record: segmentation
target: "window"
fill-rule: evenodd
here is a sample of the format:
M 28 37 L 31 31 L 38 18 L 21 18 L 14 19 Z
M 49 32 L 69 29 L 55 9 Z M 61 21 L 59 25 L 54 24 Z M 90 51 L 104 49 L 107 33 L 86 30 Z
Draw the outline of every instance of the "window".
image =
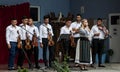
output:
M 30 6 L 30 17 L 32 17 L 34 22 L 35 23 L 40 22 L 40 6 Z
M 113 14 L 109 14 L 109 24 L 112 25 L 120 25 L 120 13 L 111 13 Z

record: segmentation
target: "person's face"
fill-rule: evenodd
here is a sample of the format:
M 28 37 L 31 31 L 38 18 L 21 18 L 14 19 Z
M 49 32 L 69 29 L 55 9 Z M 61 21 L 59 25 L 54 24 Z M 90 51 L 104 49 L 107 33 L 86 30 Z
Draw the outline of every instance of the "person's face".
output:
M 97 25 L 101 25 L 102 23 L 101 19 L 100 21 L 99 19 L 97 22 Z
M 33 24 L 33 19 L 28 19 L 28 24 L 31 25 Z
M 83 24 L 86 28 L 88 25 L 88 21 L 86 19 L 83 23 Z
M 28 19 L 27 18 L 22 20 L 23 24 L 27 24 L 28 23 Z
M 44 21 L 45 24 L 48 24 L 49 22 L 49 18 L 46 18 Z
M 81 21 L 81 16 L 78 16 L 76 17 L 77 21 Z
M 17 20 L 11 20 L 11 24 L 14 25 L 18 24 L 17 23 Z
M 68 27 L 71 25 L 71 21 L 67 21 L 66 23 L 66 27 L 67 25 Z

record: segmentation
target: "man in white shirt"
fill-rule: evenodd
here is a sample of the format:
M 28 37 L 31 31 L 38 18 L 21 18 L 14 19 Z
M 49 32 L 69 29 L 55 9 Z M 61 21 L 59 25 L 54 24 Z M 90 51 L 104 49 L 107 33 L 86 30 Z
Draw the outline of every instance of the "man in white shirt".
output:
M 38 63 L 38 53 L 39 55 L 38 42 L 39 32 L 37 27 L 33 24 L 33 20 L 34 19 L 30 18 L 28 20 L 29 27 L 30 27 L 28 31 L 32 34 L 28 35 L 30 36 L 30 40 L 32 44 L 31 43 L 32 48 L 31 49 L 28 53 L 28 57 L 29 57 L 31 61 L 31 56 L 32 52 L 34 52 L 34 56 L 35 64 L 35 68 L 39 69 L 40 67 Z M 33 35 L 36 35 L 36 38 L 33 38 Z M 35 44 L 34 45 L 34 43 L 35 43 Z M 29 63 L 29 65 L 30 65 L 30 64 Z
M 28 18 L 25 16 L 22 17 L 22 23 L 18 26 L 20 26 L 20 30 L 19 34 L 20 32 L 20 37 L 22 41 L 22 50 L 21 48 L 19 49 L 18 50 L 18 58 L 17 65 L 19 69 L 19 66 L 22 70 L 23 66 L 22 68 L 23 64 L 25 58 L 25 55 L 23 49 L 24 49 L 26 53 L 27 50 L 25 48 L 26 42 L 25 44 L 26 36 L 27 36 L 30 34 L 26 31 L 29 31 L 29 26 L 27 25 L 28 23 Z M 27 34 L 28 35 L 26 35 L 26 34 Z M 30 66 L 30 65 L 29 64 L 29 66 Z
M 91 66 L 94 66 L 95 61 L 97 52 L 98 54 L 98 59 L 99 63 L 98 61 L 98 67 L 105 67 L 105 66 L 101 64 L 102 56 L 104 45 L 104 40 L 107 35 L 108 35 L 108 31 L 102 24 L 102 19 L 100 18 L 97 19 L 97 24 L 93 26 L 91 30 L 91 34 L 93 38 L 92 43 L 92 55 L 93 65 Z
M 82 19 L 80 14 L 77 14 L 76 17 L 76 21 L 71 24 L 72 30 L 75 31 L 74 36 L 74 41 L 77 45 L 77 42 L 80 37 L 79 28 L 80 30 L 81 24 L 81 19 Z M 75 58 L 76 48 L 76 47 L 72 48 L 71 48 L 74 55 L 73 54 L 73 58 Z
M 72 27 L 70 26 L 72 21 L 70 19 L 66 19 L 65 24 L 61 29 L 60 31 L 60 35 L 65 34 L 66 34 L 70 35 L 72 32 Z M 64 39 L 62 40 L 63 50 L 63 56 L 67 55 L 68 56 L 69 55 L 70 43 L 70 37 L 67 38 L 69 39 Z
M 6 40 L 8 47 L 9 51 L 9 55 L 8 66 L 8 70 L 14 70 L 15 69 L 14 66 L 14 61 L 16 54 L 17 47 L 17 43 L 18 33 L 17 32 L 19 31 L 19 27 L 15 24 L 17 24 L 17 18 L 16 20 L 15 18 L 11 20 L 11 25 L 9 25 L 6 29 Z
M 48 35 L 53 36 L 54 36 L 52 27 L 49 23 L 49 17 L 48 16 L 44 16 L 44 22 L 42 25 L 41 24 L 39 29 L 41 30 L 39 30 L 40 34 L 40 47 L 43 48 L 43 60 L 46 68 L 49 67 L 51 67 L 51 65 L 54 60 L 54 47 L 53 46 L 49 46 L 48 44 L 49 40 L 48 39 Z M 49 51 L 49 61 L 47 59 L 47 47 Z M 49 62 L 49 66 L 48 67 L 48 62 Z

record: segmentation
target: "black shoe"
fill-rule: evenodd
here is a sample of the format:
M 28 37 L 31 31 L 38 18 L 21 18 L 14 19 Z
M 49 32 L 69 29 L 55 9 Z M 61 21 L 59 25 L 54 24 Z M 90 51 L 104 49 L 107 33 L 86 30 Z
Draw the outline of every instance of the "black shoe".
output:
M 13 67 L 9 67 L 8 70 L 17 70 Z
M 92 65 L 91 63 L 90 67 L 94 67 L 93 63 Z
M 29 66 L 29 69 L 33 69 L 32 66 Z
M 85 68 L 82 70 L 87 71 L 89 70 Z
M 84 68 L 80 66 L 80 70 L 82 70 L 83 72 Z
M 92 65 L 91 63 L 90 67 L 95 68 L 96 68 L 93 63 Z
M 97 67 L 106 67 L 104 65 L 100 65 Z
M 49 66 L 45 66 L 45 69 L 49 69 Z
M 79 67 L 80 66 L 77 62 L 75 65 L 75 67 Z
M 21 66 L 17 66 L 17 69 L 25 69 Z
M 36 69 L 40 69 L 42 67 L 38 66 L 35 66 Z

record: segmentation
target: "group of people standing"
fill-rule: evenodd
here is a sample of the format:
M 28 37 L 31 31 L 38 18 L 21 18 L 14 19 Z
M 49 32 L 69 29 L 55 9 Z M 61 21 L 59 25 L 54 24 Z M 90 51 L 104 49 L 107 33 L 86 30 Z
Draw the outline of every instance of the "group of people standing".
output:
M 49 17 L 44 16 L 44 22 L 39 28 L 41 29 L 39 29 L 34 25 L 33 20 L 32 18 L 29 18 L 25 16 L 23 16 L 22 19 L 22 23 L 17 26 L 17 19 L 13 18 L 12 20 L 11 18 L 11 23 L 8 27 L 7 25 L 6 32 L 6 40 L 9 51 L 8 69 L 9 70 L 15 70 L 16 68 L 14 66 L 14 62 L 16 54 L 18 54 L 17 63 L 17 68 L 19 68 L 23 69 L 23 65 L 25 58 L 27 59 L 29 66 L 29 67 L 31 70 L 34 66 L 35 65 L 35 68 L 39 69 L 40 67 L 38 60 L 39 49 L 38 48 L 39 42 L 37 41 L 40 41 L 40 45 L 42 49 L 43 47 L 43 59 L 46 67 L 51 67 L 51 64 L 54 59 L 54 51 L 53 46 L 49 46 L 49 63 L 48 65 L 47 54 L 48 40 L 47 38 L 49 33 L 52 37 L 53 35 L 53 33 L 51 25 L 49 23 Z M 35 64 L 33 65 L 32 62 L 32 54 L 34 54 L 34 60 Z
M 68 40 L 64 40 L 63 42 L 64 42 L 63 46 L 64 50 L 68 56 L 70 55 L 69 52 L 71 48 L 73 48 L 72 53 L 75 54 L 75 59 L 74 57 L 75 65 L 76 66 L 80 66 L 81 70 L 87 70 L 87 66 L 90 65 L 90 66 L 95 68 L 96 56 L 97 53 L 98 55 L 98 67 L 104 67 L 106 66 L 102 65 L 101 61 L 102 59 L 102 55 L 104 46 L 104 42 L 105 38 L 107 38 L 109 33 L 105 26 L 104 26 L 102 22 L 103 22 L 101 18 L 99 18 L 97 19 L 97 23 L 93 25 L 91 29 L 89 27 L 88 20 L 86 19 L 82 19 L 80 14 L 77 14 L 76 17 L 76 21 L 72 23 L 72 21 L 68 19 L 67 21 L 66 19 L 65 26 L 62 27 L 60 33 L 60 35 L 65 34 L 70 34 L 73 38 L 74 36 L 74 43 L 77 45 L 73 47 L 69 47 L 71 46 L 70 43 L 72 41 Z M 72 31 L 72 35 L 71 33 Z
M 6 40 L 9 50 L 9 55 L 8 68 L 9 70 L 13 70 L 15 69 L 14 65 L 14 61 L 16 54 L 17 53 L 18 53 L 17 66 L 17 67 L 22 68 L 23 68 L 23 63 L 26 56 L 27 59 L 29 64 L 29 68 L 33 68 L 32 60 L 31 58 L 32 54 L 34 54 L 35 66 L 35 68 L 39 69 L 40 68 L 38 60 L 38 52 L 39 54 L 38 44 L 40 41 L 40 47 L 43 48 L 43 58 L 44 64 L 46 68 L 51 67 L 52 67 L 52 64 L 55 58 L 55 51 L 54 42 L 52 42 L 52 37 L 54 36 L 52 27 L 49 23 L 49 17 L 45 16 L 44 17 L 44 23 L 40 25 L 39 30 L 33 23 L 33 19 L 31 18 L 27 18 L 25 15 L 22 19 L 22 23 L 18 26 L 17 25 L 17 19 L 13 18 L 12 20 L 11 18 L 11 25 L 9 25 L 6 29 Z M 101 63 L 102 54 L 104 42 L 104 40 L 107 36 L 108 35 L 108 31 L 104 25 L 102 25 L 102 19 L 100 18 L 97 19 L 97 24 L 93 25 L 93 26 L 90 31 L 89 25 L 87 19 L 82 19 L 80 14 L 77 14 L 76 17 L 76 21 L 72 23 L 73 22 L 69 19 L 66 19 L 65 24 L 60 30 L 60 35 L 65 34 L 69 34 L 71 35 L 69 36 L 74 38 L 75 46 L 73 46 L 73 51 L 72 51 L 75 57 L 74 59 L 76 64 L 76 66 L 80 66 L 81 68 L 81 70 L 86 70 L 86 68 L 87 64 L 91 64 L 92 67 L 94 67 L 95 61 L 96 53 L 98 53 L 99 64 L 97 65 L 100 67 L 104 67 Z M 63 44 L 64 54 L 69 55 L 69 51 L 71 47 L 70 40 L 68 39 L 69 40 L 64 40 Z M 47 60 L 47 48 L 49 51 L 49 60 Z M 92 48 L 91 46 L 92 44 Z
M 22 22 L 18 27 L 17 24 L 17 19 L 14 19 L 16 18 L 11 19 L 11 25 L 9 25 L 6 29 L 6 39 L 9 50 L 9 55 L 8 66 L 8 70 L 13 70 L 15 69 L 14 64 L 14 60 L 17 53 L 18 53 L 17 66 L 17 68 L 23 68 L 23 64 L 25 57 L 26 56 L 29 63 L 29 68 L 32 68 L 31 57 L 32 53 L 34 52 L 35 67 L 38 68 L 39 68 L 38 61 L 38 53 L 39 49 L 38 51 L 38 46 L 33 46 L 32 43 L 32 38 L 34 34 L 34 30 L 36 34 L 36 38 L 37 37 L 39 36 L 39 32 L 37 27 L 35 25 L 34 27 L 33 20 L 34 19 L 30 18 L 29 19 L 25 16 L 23 17 L 22 18 Z

